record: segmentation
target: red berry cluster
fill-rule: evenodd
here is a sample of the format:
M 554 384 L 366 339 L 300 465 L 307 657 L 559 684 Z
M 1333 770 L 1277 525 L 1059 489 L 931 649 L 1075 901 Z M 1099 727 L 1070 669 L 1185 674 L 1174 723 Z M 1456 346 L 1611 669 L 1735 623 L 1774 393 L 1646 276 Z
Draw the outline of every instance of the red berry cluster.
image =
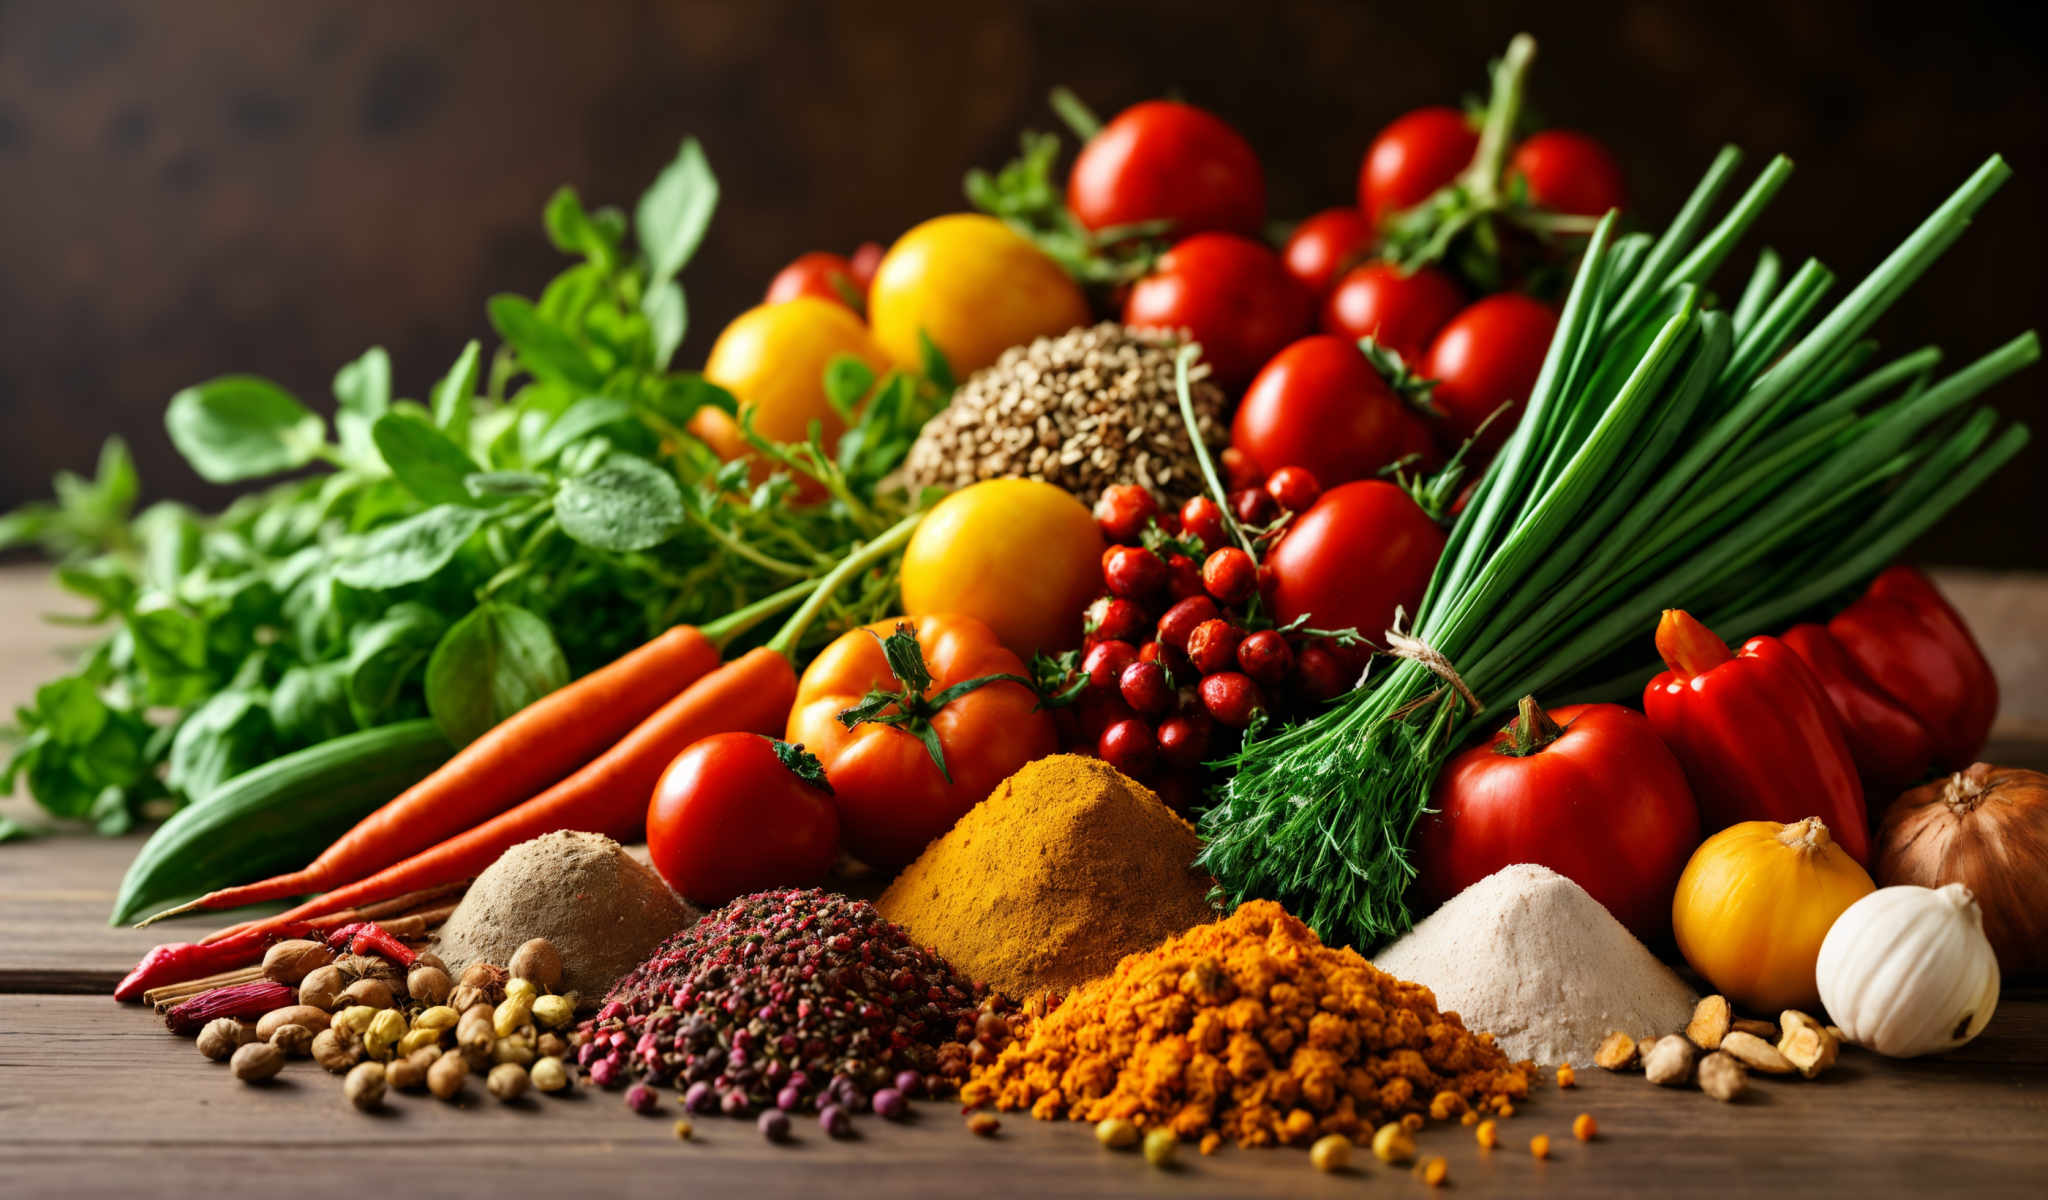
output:
M 1176 511 L 1164 511 L 1150 491 L 1125 483 L 1104 490 L 1094 513 L 1109 546 L 1101 559 L 1105 590 L 1085 611 L 1086 640 L 1077 670 L 1086 679 L 1067 725 L 1069 745 L 1095 753 L 1125 773 L 1155 786 L 1177 808 L 1188 809 L 1199 796 L 1202 764 L 1231 752 L 1233 742 L 1257 714 L 1327 699 L 1342 691 L 1348 679 L 1341 658 L 1319 639 L 1277 629 L 1262 615 L 1267 570 L 1230 537 L 1221 507 L 1209 496 L 1196 496 Z M 1321 490 L 1310 472 L 1289 466 L 1257 481 L 1226 451 L 1225 468 L 1232 475 L 1231 507 L 1239 524 L 1263 533 L 1314 502 Z

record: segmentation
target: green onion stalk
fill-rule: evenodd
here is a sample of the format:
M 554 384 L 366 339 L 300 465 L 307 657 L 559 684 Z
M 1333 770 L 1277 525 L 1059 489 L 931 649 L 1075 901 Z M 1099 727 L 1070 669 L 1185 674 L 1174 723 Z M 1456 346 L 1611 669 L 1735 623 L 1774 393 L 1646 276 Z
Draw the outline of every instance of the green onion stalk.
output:
M 1683 606 L 1735 640 L 1774 628 L 1858 587 L 2017 453 L 2029 434 L 1970 401 L 2040 357 L 2032 331 L 1941 377 L 1933 347 L 1882 362 L 1866 335 L 1876 319 L 1953 243 L 2011 170 L 1992 157 L 1861 283 L 1821 315 L 1834 276 L 1814 260 L 1786 276 L 1779 256 L 1765 250 L 1729 311 L 1704 289 L 1791 171 L 1778 157 L 1714 220 L 1740 158 L 1725 148 L 1663 235 L 1617 235 L 1612 213 L 1594 229 L 1520 424 L 1459 515 L 1418 612 L 1360 686 L 1310 721 L 1253 736 L 1226 765 L 1227 780 L 1202 822 L 1202 862 L 1229 900 L 1278 899 L 1330 941 L 1369 946 L 1410 926 L 1403 897 L 1416 872 L 1405 849 L 1443 763 L 1462 742 L 1512 710 L 1521 695 L 1574 689 L 1581 699 L 1626 697 L 1648 678 L 1646 642 L 1662 608 Z

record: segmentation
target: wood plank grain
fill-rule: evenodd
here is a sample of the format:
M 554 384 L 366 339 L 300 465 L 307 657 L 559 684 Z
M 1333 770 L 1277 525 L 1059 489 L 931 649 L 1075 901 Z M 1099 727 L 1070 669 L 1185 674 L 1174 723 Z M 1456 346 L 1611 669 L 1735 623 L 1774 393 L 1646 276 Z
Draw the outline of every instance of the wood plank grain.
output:
M 163 1195 L 193 1192 L 216 1180 L 245 1193 L 288 1188 L 293 1196 L 355 1194 L 366 1172 L 466 1194 L 696 1194 L 993 1195 L 1346 1195 L 1369 1183 L 1422 1191 L 1398 1169 L 1368 1159 L 1353 1175 L 1319 1176 L 1299 1151 L 1225 1151 L 1210 1159 L 1193 1154 L 1167 1179 L 1132 1155 L 1100 1151 L 1086 1128 L 1007 1114 L 997 1140 L 967 1136 L 952 1105 L 925 1103 L 906 1126 L 863 1118 L 858 1140 L 835 1144 L 801 1121 L 792 1147 L 766 1145 L 747 1123 L 703 1118 L 693 1145 L 672 1138 L 673 1098 L 665 1093 L 662 1119 L 635 1117 L 607 1092 L 505 1107 L 479 1095 L 457 1108 L 420 1096 L 396 1096 L 384 1115 L 360 1116 L 342 1104 L 337 1079 L 298 1061 L 273 1085 L 242 1086 L 143 1013 L 87 998 L 0 996 L 0 1151 L 8 1165 L 9 1195 L 127 1193 L 144 1174 L 162 1182 Z M 1764 1082 L 1737 1105 L 1589 1069 L 1570 1093 L 1549 1084 L 1502 1128 L 1502 1146 L 1486 1154 L 1463 1127 L 1432 1128 L 1419 1139 L 1423 1155 L 1445 1155 L 1459 1193 L 1722 1196 L 1750 1191 L 1833 1196 L 2025 1195 L 2048 1163 L 2048 1000 L 2009 1001 L 1976 1043 L 1945 1059 L 1896 1063 L 1853 1051 L 1820 1082 Z M 1602 1135 L 1589 1145 L 1572 1141 L 1567 1127 L 1579 1111 L 1595 1113 Z M 1534 1133 L 1552 1137 L 1553 1159 L 1537 1163 L 1525 1149 Z

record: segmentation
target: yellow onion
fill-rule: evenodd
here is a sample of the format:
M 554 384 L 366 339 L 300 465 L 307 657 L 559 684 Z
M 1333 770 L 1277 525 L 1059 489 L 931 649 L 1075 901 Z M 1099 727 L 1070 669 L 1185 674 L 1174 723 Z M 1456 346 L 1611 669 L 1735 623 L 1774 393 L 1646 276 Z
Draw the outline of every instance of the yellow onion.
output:
M 1970 890 L 1982 912 L 1984 932 L 2007 976 L 2048 966 L 2048 775 L 2026 769 L 2002 768 L 1979 762 L 1946 778 L 1907 792 L 1888 809 L 1875 841 L 1874 874 L 1881 885 L 1915 885 L 1931 888 L 1958 882 Z

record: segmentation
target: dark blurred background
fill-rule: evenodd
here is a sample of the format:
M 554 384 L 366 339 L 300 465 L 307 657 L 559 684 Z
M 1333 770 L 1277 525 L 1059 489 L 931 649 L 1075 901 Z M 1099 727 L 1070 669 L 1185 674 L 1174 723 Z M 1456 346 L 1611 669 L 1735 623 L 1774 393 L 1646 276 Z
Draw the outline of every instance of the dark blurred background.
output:
M 561 264 L 539 230 L 540 207 L 557 183 L 574 182 L 588 202 L 630 203 L 687 132 L 701 137 L 723 185 L 723 207 L 686 280 L 694 324 L 682 361 L 697 361 L 718 329 L 796 252 L 887 239 L 924 216 L 961 207 L 961 171 L 1009 158 L 1021 129 L 1051 127 L 1047 89 L 1066 82 L 1103 113 L 1170 90 L 1220 111 L 1260 148 L 1276 216 L 1350 201 L 1360 154 L 1382 123 L 1408 108 L 1480 92 L 1487 61 L 1522 27 L 1542 43 L 1530 99 L 1548 121 L 1597 132 L 1627 164 L 1637 212 L 1661 223 L 1723 141 L 1792 155 L 1800 168 L 1762 226 L 1770 242 L 1857 277 L 1993 149 L 2019 170 L 1976 228 L 1881 327 L 1893 348 L 1939 341 L 1957 362 L 2048 318 L 2042 221 L 2048 210 L 2041 6 L 1716 3 L 1385 4 L 1232 0 L 846 3 L 425 0 L 366 4 L 341 0 L 0 0 L 0 509 L 42 494 L 57 467 L 88 468 L 107 433 L 128 437 L 151 495 L 220 501 L 178 461 L 161 428 L 162 405 L 179 386 L 232 370 L 270 375 L 324 408 L 333 370 L 374 342 L 393 352 L 401 394 L 420 395 L 469 336 L 488 336 L 483 303 L 495 291 L 534 293 Z M 2039 444 L 1921 546 L 1935 562 L 2048 567 Z M 1996 393 L 1997 404 L 2040 425 L 2048 374 L 2040 368 Z

